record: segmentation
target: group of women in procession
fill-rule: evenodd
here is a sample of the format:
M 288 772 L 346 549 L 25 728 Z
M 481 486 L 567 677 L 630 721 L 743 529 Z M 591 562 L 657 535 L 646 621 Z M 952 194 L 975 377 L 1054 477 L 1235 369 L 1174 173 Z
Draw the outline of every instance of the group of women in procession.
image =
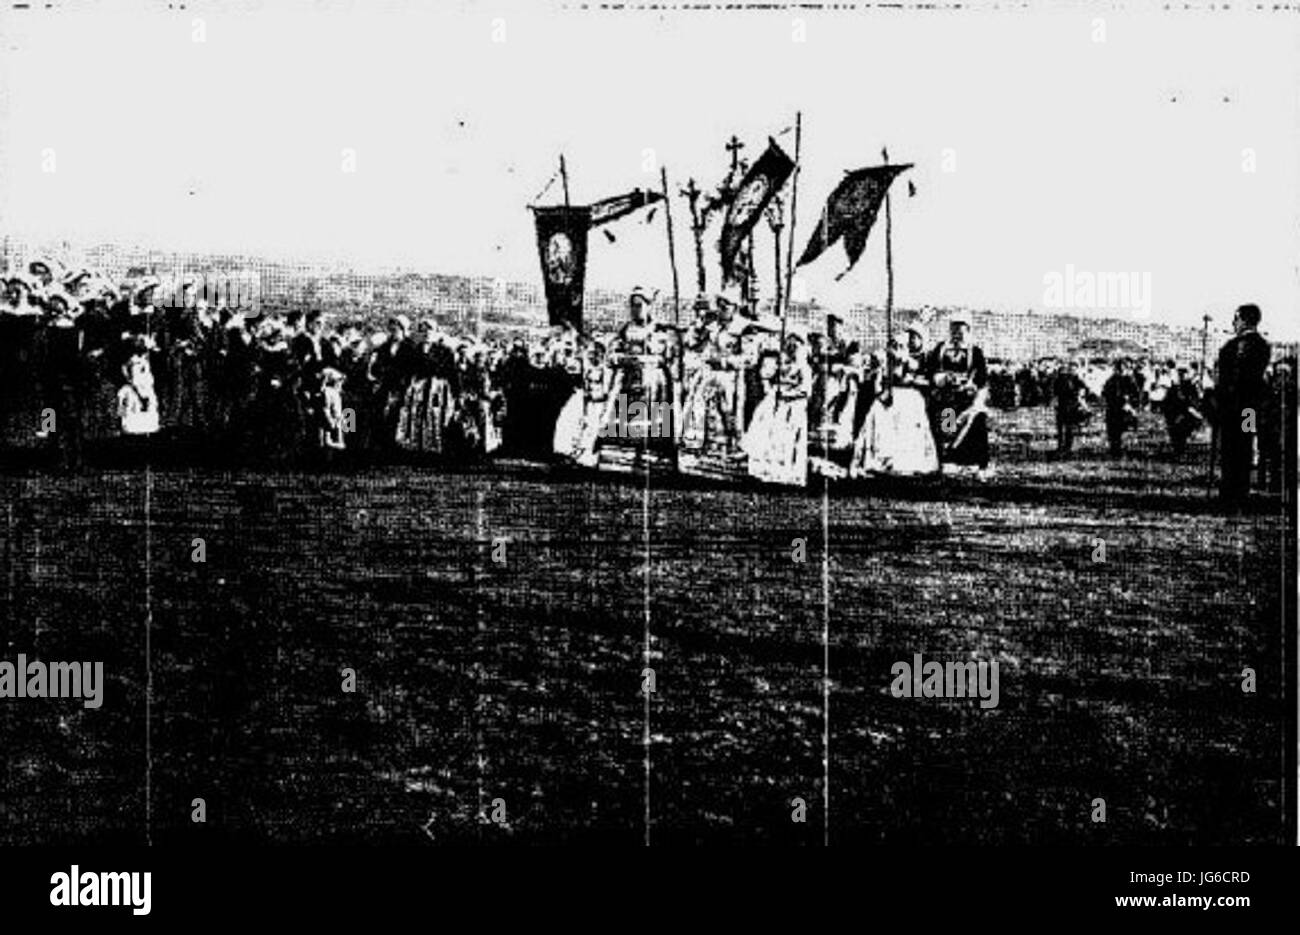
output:
M 688 474 L 802 485 L 812 470 L 834 477 L 936 473 L 944 463 L 987 470 L 986 369 L 980 349 L 969 343 L 969 321 L 954 319 L 949 340 L 928 348 L 922 328 L 910 325 L 886 353 L 865 354 L 859 345 L 842 341 L 833 315 L 825 335 L 757 316 L 729 295 L 697 300 L 689 327 L 653 321 L 653 299 L 638 288 L 629 299 L 629 320 L 608 340 L 563 326 L 538 339 L 489 342 L 450 336 L 431 320 L 392 315 L 381 332 L 360 322 L 333 326 L 319 311 L 251 315 L 208 303 L 182 285 L 172 306 L 155 306 L 159 280 L 142 276 L 117 285 L 85 269 L 60 275 L 56 265 L 39 260 L 5 281 L 0 310 L 0 367 L 6 447 L 13 450 L 43 439 L 67 468 L 82 463 L 86 442 L 108 442 L 108 450 L 148 450 L 150 458 L 198 448 L 207 461 L 303 466 L 438 457 L 465 460 L 500 454 L 617 470 L 659 466 Z
M 987 478 L 989 471 L 987 369 L 981 349 L 970 342 L 970 320 L 960 315 L 951 319 L 949 339 L 931 346 L 921 324 L 907 325 L 885 353 L 865 354 L 860 345 L 841 339 L 836 316 L 829 316 L 825 333 L 754 315 L 729 296 L 696 300 L 693 323 L 683 331 L 668 323 L 657 326 L 651 321 L 651 299 L 638 289 L 630 297 L 630 318 L 610 344 L 588 341 L 584 378 L 557 421 L 555 451 L 583 465 L 617 467 L 637 464 L 637 458 L 665 462 L 673 451 L 675 469 L 687 474 L 734 478 L 746 475 L 767 482 L 802 486 L 813 472 L 839 479 L 881 474 L 920 475 L 965 468 Z

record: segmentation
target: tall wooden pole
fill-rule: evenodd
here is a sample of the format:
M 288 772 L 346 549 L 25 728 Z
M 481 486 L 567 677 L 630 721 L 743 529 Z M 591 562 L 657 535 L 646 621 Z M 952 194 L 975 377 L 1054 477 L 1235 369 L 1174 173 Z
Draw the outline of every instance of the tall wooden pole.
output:
M 674 232 L 666 171 L 666 167 L 661 166 L 661 183 L 666 224 L 668 249 L 672 276 L 674 311 L 674 327 L 680 327 L 680 303 L 679 280 L 675 256 Z
M 565 204 L 566 208 L 570 206 L 570 199 L 569 186 L 566 162 L 563 153 L 559 158 L 559 167 L 562 180 Z
M 773 228 L 774 238 L 774 272 L 775 294 L 775 307 L 778 313 L 784 315 L 782 272 L 781 234 L 781 219 L 779 213 L 777 223 Z M 782 205 L 778 210 L 782 213 L 784 209 Z
M 730 156 L 730 171 L 723 187 L 731 197 L 738 193 L 746 166 L 742 163 L 739 154 L 744 145 L 734 133 L 725 147 Z M 740 283 L 742 305 L 748 306 L 752 298 L 752 229 L 745 242 L 739 245 L 738 253 L 746 262 L 746 268 Z M 724 269 L 723 278 L 725 287 L 726 273 Z
M 755 253 L 754 228 L 752 226 L 747 240 L 746 257 L 746 287 L 747 301 L 753 304 L 752 311 L 756 317 L 758 313 L 758 305 L 759 297 L 757 277 L 757 271 L 755 263 Z
M 1211 320 L 1211 316 L 1207 313 L 1203 317 L 1202 340 L 1200 371 L 1198 375 L 1198 388 L 1203 394 L 1205 383 L 1205 372 L 1207 356 L 1208 340 L 1208 326 Z
M 793 255 L 794 244 L 795 211 L 797 204 L 797 188 L 801 141 L 801 112 L 796 112 L 795 162 L 792 185 L 791 212 L 789 225 L 790 237 L 789 249 L 787 253 L 787 264 L 784 302 L 778 304 L 777 310 L 781 324 L 779 354 L 784 354 L 792 272 L 790 261 Z M 778 255 L 777 279 L 780 279 L 779 259 Z M 784 357 L 778 359 L 778 372 Z M 782 292 L 778 284 L 778 296 Z M 776 236 L 779 242 L 779 231 Z
M 786 261 L 785 288 L 784 287 L 785 307 L 781 311 L 783 316 L 788 308 L 792 294 L 793 259 L 795 247 L 795 234 L 797 203 L 798 182 L 800 170 L 801 128 L 801 112 L 797 112 L 795 128 L 795 164 L 793 172 L 789 222 L 788 221 L 789 238 Z
M 661 181 L 673 291 L 674 323 L 674 331 L 676 338 L 674 350 L 677 355 L 677 379 L 672 391 L 673 410 L 674 414 L 680 411 L 677 395 L 683 391 L 684 379 L 684 348 L 680 326 L 680 302 L 679 279 L 675 256 L 674 231 L 666 168 L 661 165 Z M 672 430 L 674 439 L 680 437 L 681 427 L 674 416 Z
M 886 317 L 886 372 L 884 376 L 884 385 L 886 393 L 890 389 L 892 381 L 892 366 L 890 362 L 890 356 L 892 344 L 892 321 L 894 284 L 892 260 L 892 224 L 890 186 L 887 179 L 884 199 L 885 203 L 886 234 L 885 247 L 885 258 L 887 278 Z M 888 155 L 886 150 L 882 150 L 885 165 L 888 165 Z

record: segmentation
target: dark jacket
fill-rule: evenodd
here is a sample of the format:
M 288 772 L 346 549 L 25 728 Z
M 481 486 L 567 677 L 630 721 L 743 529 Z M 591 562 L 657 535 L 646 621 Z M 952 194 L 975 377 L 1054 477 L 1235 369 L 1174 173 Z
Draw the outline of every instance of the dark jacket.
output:
M 1228 413 L 1237 413 L 1246 408 L 1261 409 L 1269 393 L 1263 376 L 1271 356 L 1270 344 L 1253 329 L 1237 335 L 1225 343 L 1218 356 L 1216 394 L 1221 411 Z
M 1105 404 L 1107 421 L 1120 421 L 1138 405 L 1139 393 L 1136 382 L 1129 374 L 1112 373 L 1103 386 L 1102 395 Z
M 403 393 L 417 372 L 420 364 L 420 353 L 408 340 L 404 339 L 394 347 L 391 343 L 386 343 L 374 352 L 370 365 L 370 376 L 380 393 L 390 395 Z

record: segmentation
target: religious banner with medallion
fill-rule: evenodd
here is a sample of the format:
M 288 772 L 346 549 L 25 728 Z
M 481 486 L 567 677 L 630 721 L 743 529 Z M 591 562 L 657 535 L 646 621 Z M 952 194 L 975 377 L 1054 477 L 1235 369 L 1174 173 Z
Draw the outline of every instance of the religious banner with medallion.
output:
M 759 218 L 793 171 L 795 163 L 770 137 L 768 147 L 745 175 L 729 204 L 725 218 L 720 243 L 721 260 L 724 277 L 729 281 L 736 281 L 736 262 L 741 246 Z
M 588 229 L 591 225 L 591 208 L 587 206 L 534 206 L 534 210 L 539 254 L 543 274 L 550 325 L 567 323 L 581 332 L 583 325 L 583 308 Z

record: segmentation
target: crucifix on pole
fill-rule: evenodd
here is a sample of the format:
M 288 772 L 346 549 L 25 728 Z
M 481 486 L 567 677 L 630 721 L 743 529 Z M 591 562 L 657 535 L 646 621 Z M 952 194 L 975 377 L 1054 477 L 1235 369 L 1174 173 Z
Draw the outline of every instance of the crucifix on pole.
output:
M 733 178 L 739 167 L 739 154 L 741 149 L 746 145 L 733 134 L 725 147 L 730 154 L 731 162 L 731 171 Z
M 690 178 L 686 187 L 679 191 L 687 200 L 690 208 L 694 240 L 697 271 L 697 292 L 702 295 L 706 293 L 706 277 L 704 261 L 703 240 L 704 224 L 698 209 L 698 200 L 702 193 L 697 186 L 695 180 Z

